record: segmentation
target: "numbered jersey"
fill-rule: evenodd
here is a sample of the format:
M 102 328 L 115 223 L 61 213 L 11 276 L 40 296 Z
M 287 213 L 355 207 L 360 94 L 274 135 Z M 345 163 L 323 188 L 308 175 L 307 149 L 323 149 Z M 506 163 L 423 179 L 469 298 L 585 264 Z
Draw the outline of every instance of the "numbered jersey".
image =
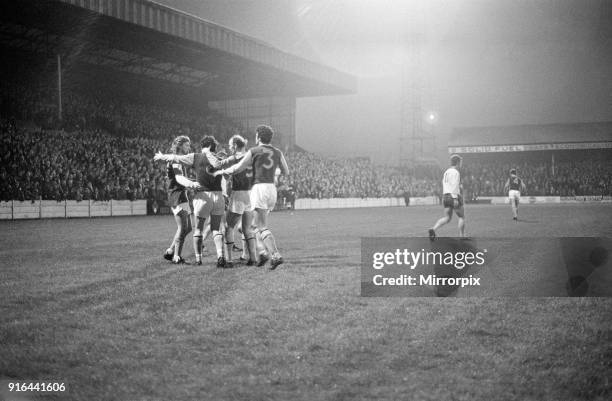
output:
M 450 194 L 454 198 L 460 195 L 460 173 L 456 168 L 452 167 L 446 170 L 443 177 L 443 194 Z
M 509 179 L 509 186 L 510 190 L 515 190 L 520 191 L 522 182 L 522 180 L 516 176 L 511 176 Z
M 273 146 L 264 144 L 255 147 L 250 150 L 252 154 L 253 184 L 264 183 L 274 183 L 276 169 L 281 165 L 281 151 Z
M 216 170 L 209 162 L 205 154 L 201 153 L 195 153 L 194 156 L 193 166 L 196 176 L 196 181 L 203 187 L 202 190 L 207 191 L 222 191 L 222 175 L 214 176 L 213 174 Z

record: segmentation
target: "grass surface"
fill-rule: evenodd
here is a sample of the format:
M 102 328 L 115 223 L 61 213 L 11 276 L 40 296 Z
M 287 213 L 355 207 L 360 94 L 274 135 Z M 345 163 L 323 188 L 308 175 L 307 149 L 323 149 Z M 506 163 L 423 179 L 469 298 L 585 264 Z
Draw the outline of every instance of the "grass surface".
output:
M 608 400 L 612 398 L 612 298 L 360 298 L 360 236 L 423 236 L 442 211 L 437 207 L 394 208 L 305 211 L 273 213 L 270 225 L 287 262 L 274 273 L 261 268 L 215 269 L 212 256 L 201 266 L 176 267 L 160 258 L 175 230 L 171 216 L 155 217 L 1 222 L 0 227 L 1 252 L 0 275 L 0 396 L 10 400 L 6 381 L 63 381 L 69 390 L 62 394 L 26 394 L 26 399 L 91 400 L 352 400 L 356 399 L 397 400 Z M 537 205 L 521 207 L 522 223 L 512 222 L 509 206 L 467 206 L 468 234 L 476 237 L 565 236 L 612 236 L 609 220 L 612 207 L 603 205 Z M 441 235 L 455 235 L 455 222 L 439 231 Z M 192 260 L 190 236 L 185 257 Z

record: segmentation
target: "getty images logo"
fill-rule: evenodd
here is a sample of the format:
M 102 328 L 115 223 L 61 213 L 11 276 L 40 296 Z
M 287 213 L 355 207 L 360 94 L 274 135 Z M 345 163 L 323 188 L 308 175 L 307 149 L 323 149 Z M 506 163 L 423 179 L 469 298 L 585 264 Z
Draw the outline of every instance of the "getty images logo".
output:
M 415 252 L 405 248 L 400 250 L 399 248 L 392 252 L 374 252 L 372 255 L 372 268 L 379 270 L 389 266 L 403 266 L 412 270 L 420 266 L 452 266 L 460 270 L 467 266 L 477 265 L 482 266 L 485 262 L 486 249 L 473 252 L 475 251 L 427 251 L 423 249 Z

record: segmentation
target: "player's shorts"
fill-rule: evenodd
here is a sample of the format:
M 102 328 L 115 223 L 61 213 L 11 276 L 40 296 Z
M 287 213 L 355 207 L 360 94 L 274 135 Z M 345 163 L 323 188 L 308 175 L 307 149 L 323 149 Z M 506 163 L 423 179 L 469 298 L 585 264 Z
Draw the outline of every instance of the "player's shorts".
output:
M 178 215 L 182 210 L 184 210 L 188 213 L 191 213 L 191 209 L 188 202 L 183 202 L 185 203 L 180 203 L 180 204 L 176 206 L 171 208 L 172 211 L 174 215 Z
M 211 215 L 224 215 L 224 199 L 221 191 L 196 191 L 194 197 L 193 202 L 194 214 L 199 217 L 207 218 Z
M 262 209 L 273 210 L 276 204 L 277 198 L 277 193 L 275 185 L 272 183 L 258 183 L 254 184 L 250 192 L 250 201 L 252 209 Z
M 462 207 L 463 205 L 463 201 L 461 195 L 457 195 L 457 198 L 453 198 L 449 193 L 443 195 L 443 204 L 444 208 L 448 208 L 457 209 Z
M 521 196 L 520 191 L 516 190 L 510 190 L 508 196 L 510 201 L 516 200 L 519 201 Z
M 252 210 L 251 208 L 250 195 L 249 191 L 243 190 L 233 191 L 230 196 L 229 200 L 228 211 L 237 214 L 242 214 L 246 211 Z

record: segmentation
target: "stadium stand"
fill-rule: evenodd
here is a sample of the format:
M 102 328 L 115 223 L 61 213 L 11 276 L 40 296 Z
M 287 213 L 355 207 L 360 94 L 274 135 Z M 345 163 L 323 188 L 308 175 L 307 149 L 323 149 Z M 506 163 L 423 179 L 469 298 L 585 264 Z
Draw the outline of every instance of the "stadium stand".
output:
M 268 123 L 275 127 L 284 147 L 295 145 L 295 102 L 297 97 L 355 93 L 356 78 L 332 68 L 287 53 L 259 40 L 161 4 L 146 0 L 120 0 L 110 3 L 63 0 L 25 0 L 19 3 L 3 2 L 0 6 L 0 20 L 3 30 L 0 40 L 3 62 L 0 68 L 0 123 L 3 152 L 0 173 L 6 182 L 1 195 L 2 200 L 25 200 L 150 199 L 161 205 L 165 199 L 166 181 L 162 166 L 152 164 L 151 159 L 155 150 L 167 150 L 172 138 L 179 134 L 190 135 L 195 145 L 203 135 L 212 134 L 223 143 L 236 132 L 245 135 L 257 124 Z
M 577 159 L 556 162 L 554 168 L 551 162 L 536 161 L 519 163 L 503 162 L 471 161 L 465 165 L 463 183 L 464 191 L 468 194 L 466 199 L 475 200 L 482 196 L 504 196 L 503 187 L 511 168 L 516 168 L 527 188 L 526 194 L 533 196 L 589 196 L 594 195 L 608 196 L 612 195 L 612 160 Z
M 309 198 L 313 199 L 405 197 L 440 196 L 441 168 L 375 166 L 368 158 L 328 158 L 299 150 L 293 141 L 295 97 L 354 92 L 357 83 L 351 77 L 334 70 L 305 61 L 240 34 L 155 3 L 142 0 L 121 0 L 121 5 L 138 4 L 137 8 L 98 9 L 91 4 L 67 0 L 43 2 L 26 1 L 24 7 L 3 2 L 1 15 L 6 31 L 0 42 L 6 60 L 0 68 L 0 123 L 2 148 L 0 174 L 6 184 L 0 191 L 1 200 L 101 200 L 148 199 L 163 204 L 167 185 L 164 169 L 150 160 L 156 150 L 167 150 L 172 137 L 181 134 L 190 135 L 195 145 L 204 134 L 212 134 L 223 143 L 236 132 L 254 140 L 244 122 L 262 123 L 261 109 L 271 112 L 264 119 L 285 121 L 287 148 L 291 174 L 279 184 L 284 198 Z M 466 200 L 476 200 L 481 196 L 501 196 L 509 168 L 517 167 L 530 195 L 611 195 L 612 123 L 593 123 L 471 128 L 458 129 L 449 144 L 449 152 L 466 155 L 462 176 Z M 288 98 L 275 110 L 273 101 L 256 108 L 245 105 L 231 111 L 245 118 L 237 122 L 209 105 L 220 102 L 247 99 Z M 55 56 L 62 54 L 65 65 L 60 108 Z M 133 41 L 113 41 L 114 35 L 129 36 Z M 74 19 L 75 28 L 61 22 L 65 16 Z M 178 23 L 171 29 L 164 21 L 173 17 Z M 83 29 L 89 34 L 75 37 L 73 30 Z M 250 80 L 239 72 L 249 71 Z
M 152 163 L 152 157 L 156 150 L 167 150 L 173 137 L 180 134 L 192 135 L 197 149 L 198 136 L 213 134 L 224 143 L 235 133 L 246 135 L 237 124 L 213 111 L 202 114 L 149 103 L 120 102 L 98 91 L 96 97 L 66 90 L 63 105 L 64 109 L 63 120 L 58 120 L 57 108 L 51 100 L 51 91 L 32 86 L 31 82 L 3 81 L 0 109 L 3 148 L 9 150 L 2 154 L 0 173 L 8 184 L 2 188 L 1 200 L 95 200 L 154 199 L 161 203 L 165 201 L 167 184 L 163 166 Z
M 0 102 L 3 153 L 0 175 L 7 184 L 1 190 L 1 200 L 103 200 L 146 199 L 164 203 L 167 183 L 163 167 L 150 162 L 156 150 L 167 150 L 172 137 L 181 134 L 191 135 L 195 145 L 203 134 L 213 134 L 223 143 L 232 135 L 238 133 L 253 139 L 235 122 L 212 110 L 198 113 L 185 107 L 174 108 L 167 104 L 114 98 L 112 92 L 96 91 L 91 95 L 69 89 L 64 92 L 64 119 L 57 120 L 57 107 L 52 100 L 52 90 L 32 84 L 32 80 L 3 80 Z M 527 194 L 549 196 L 612 195 L 612 160 L 609 149 L 568 149 L 572 137 L 564 125 L 552 130 L 546 125 L 537 136 L 537 128 L 508 133 L 505 129 L 497 138 L 491 131 L 463 134 L 464 143 L 452 142 L 453 150 L 463 150 L 466 157 L 462 172 L 466 201 L 474 201 L 483 196 L 504 196 L 503 187 L 510 168 L 517 168 L 527 187 Z M 327 158 L 301 150 L 286 153 L 292 174 L 280 183 L 280 187 L 289 186 L 292 194 L 300 198 L 324 199 L 329 198 L 370 198 L 439 196 L 441 169 L 376 166 L 367 158 Z M 565 148 L 554 150 L 540 150 L 496 152 L 466 152 L 498 146 L 503 140 L 506 146 L 548 146 L 561 141 Z M 582 135 L 592 143 L 606 143 L 605 126 L 598 124 L 593 131 L 595 136 Z M 509 138 L 516 143 L 508 145 Z
M 299 198 L 368 198 L 403 197 L 406 191 L 412 196 L 421 196 L 434 195 L 438 190 L 439 172 L 429 170 L 423 171 L 416 169 L 374 165 L 368 158 L 327 158 L 318 156 L 312 153 L 302 152 L 289 152 L 286 159 L 291 167 L 291 173 L 287 180 L 294 188 Z
M 151 155 L 162 146 L 162 142 L 153 138 L 112 136 L 99 130 L 82 130 L 70 133 L 62 131 L 36 130 L 19 128 L 13 123 L 3 119 L 0 123 L 2 131 L 2 148 L 8 150 L 1 155 L 0 175 L 6 184 L 2 186 L 0 200 L 78 200 L 105 200 L 164 199 L 166 187 L 164 168 L 152 162 Z
M 526 125 L 491 127 L 469 127 L 455 129 L 448 146 L 449 153 L 458 153 L 464 155 L 463 185 L 467 201 L 476 200 L 482 196 L 504 196 L 503 187 L 511 168 L 516 168 L 527 187 L 527 193 L 531 196 L 559 196 L 564 197 L 587 196 L 612 196 L 612 122 L 587 123 Z
M 195 143 L 202 134 L 214 134 L 222 143 L 235 133 L 249 136 L 237 124 L 213 111 L 206 115 L 149 103 L 119 102 L 98 91 L 94 97 L 68 90 L 65 97 L 65 118 L 58 122 L 56 108 L 46 95 L 50 92 L 24 84 L 18 85 L 13 81 L 3 83 L 1 110 L 2 146 L 9 151 L 2 154 L 0 174 L 7 184 L 1 190 L 1 200 L 65 200 L 149 199 L 164 204 L 167 182 L 163 168 L 150 162 L 155 150 L 167 149 L 172 137 L 179 134 L 192 135 Z M 529 195 L 559 196 L 612 195 L 612 163 L 609 150 L 595 150 L 556 150 L 556 161 L 543 151 L 479 153 L 467 154 L 463 169 L 463 184 L 466 200 L 473 201 L 482 196 L 504 196 L 503 187 L 510 168 L 516 168 L 527 186 Z M 293 151 L 286 154 L 292 172 L 280 185 L 289 185 L 297 198 L 362 198 L 439 196 L 441 169 L 376 166 L 368 158 L 327 158 L 303 151 Z

